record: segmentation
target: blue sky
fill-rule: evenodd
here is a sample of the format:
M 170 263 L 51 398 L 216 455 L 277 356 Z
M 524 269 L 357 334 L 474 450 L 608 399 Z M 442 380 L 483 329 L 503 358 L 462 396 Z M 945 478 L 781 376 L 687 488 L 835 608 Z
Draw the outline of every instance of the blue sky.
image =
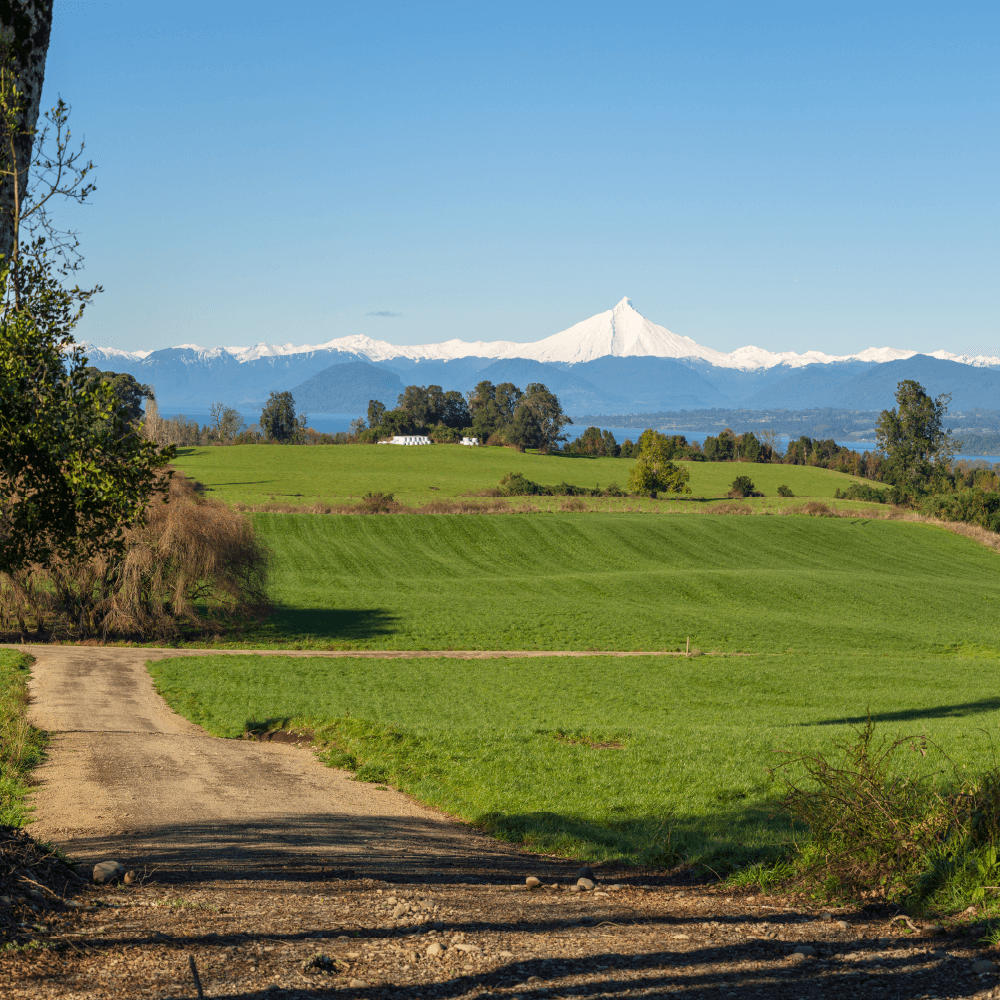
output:
M 626 294 L 648 318 L 721 351 L 752 343 L 770 349 L 848 353 L 871 346 L 998 352 L 998 85 L 1000 8 L 995 4 L 701 2 L 469 4 L 187 2 L 113 4 L 57 1 L 44 100 L 66 97 L 98 171 L 92 206 L 62 211 L 61 219 L 81 229 L 87 280 L 106 287 L 78 330 L 78 338 L 121 349 L 323 341 L 356 332 L 402 344 L 451 339 L 537 340 L 611 306 Z

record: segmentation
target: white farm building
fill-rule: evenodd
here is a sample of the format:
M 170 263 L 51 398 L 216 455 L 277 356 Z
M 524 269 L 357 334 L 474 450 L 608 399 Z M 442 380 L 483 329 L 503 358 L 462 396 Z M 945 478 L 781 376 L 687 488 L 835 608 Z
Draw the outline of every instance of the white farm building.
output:
M 385 442 L 379 442 L 397 445 L 428 445 L 433 444 L 428 436 L 410 435 L 396 436 Z

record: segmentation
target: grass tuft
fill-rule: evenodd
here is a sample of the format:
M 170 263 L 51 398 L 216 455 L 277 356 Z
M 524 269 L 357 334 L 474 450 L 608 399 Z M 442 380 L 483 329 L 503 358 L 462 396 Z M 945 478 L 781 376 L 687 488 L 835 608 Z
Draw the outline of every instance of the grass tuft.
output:
M 26 718 L 30 657 L 13 651 L 0 651 L 0 826 L 21 827 L 29 821 L 32 809 L 28 802 L 31 785 L 30 771 L 41 762 L 46 744 L 46 735 L 31 725 Z

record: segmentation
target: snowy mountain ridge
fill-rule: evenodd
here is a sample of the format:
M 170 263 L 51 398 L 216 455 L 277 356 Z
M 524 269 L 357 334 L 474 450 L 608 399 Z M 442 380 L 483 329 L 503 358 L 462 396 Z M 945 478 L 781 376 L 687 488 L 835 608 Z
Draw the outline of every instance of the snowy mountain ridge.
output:
M 170 351 L 191 351 L 182 361 L 196 363 L 228 355 L 239 363 L 318 352 L 345 352 L 374 363 L 397 359 L 447 361 L 463 358 L 520 359 L 573 365 L 607 357 L 646 357 L 700 360 L 718 368 L 757 371 L 784 365 L 792 368 L 849 361 L 881 363 L 911 358 L 921 352 L 888 347 L 873 347 L 852 355 L 834 356 L 817 351 L 775 352 L 749 345 L 726 354 L 701 345 L 690 338 L 676 334 L 642 316 L 626 296 L 615 307 L 584 320 L 563 331 L 534 342 L 492 341 L 468 342 L 456 339 L 436 344 L 410 346 L 396 345 L 362 335 L 347 335 L 318 345 L 270 344 L 262 343 L 249 347 L 219 347 L 207 349 L 193 344 L 178 345 Z M 931 357 L 978 367 L 1000 366 L 1000 357 L 959 355 L 941 350 L 929 353 Z M 96 360 L 130 359 L 139 362 L 157 352 L 145 351 L 129 352 L 86 344 Z

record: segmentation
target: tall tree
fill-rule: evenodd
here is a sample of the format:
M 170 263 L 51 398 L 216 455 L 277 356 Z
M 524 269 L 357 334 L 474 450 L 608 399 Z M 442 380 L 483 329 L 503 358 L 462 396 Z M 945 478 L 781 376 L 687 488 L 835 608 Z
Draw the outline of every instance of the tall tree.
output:
M 386 412 L 386 406 L 378 400 L 371 399 L 368 404 L 367 415 L 369 427 L 374 428 L 380 426 Z
M 566 435 L 561 433 L 564 426 L 572 423 L 571 419 L 564 414 L 558 398 L 542 383 L 533 383 L 528 385 L 518 407 L 526 407 L 530 409 L 538 425 L 539 430 L 537 448 L 545 454 L 557 443 L 566 439 Z
M 301 424 L 296 418 L 294 399 L 292 393 L 288 391 L 280 392 L 272 391 L 267 402 L 263 408 L 259 422 L 261 429 L 269 439 L 283 443 L 293 441 Z
M 53 16 L 53 0 L 0 0 L 0 63 L 9 75 L 11 86 L 22 96 L 15 111 L 4 123 L 5 129 L 4 144 L 8 162 L 0 184 L 0 252 L 8 262 L 15 247 L 18 220 L 24 215 L 21 205 L 27 201 L 31 162 Z
M 878 448 L 886 457 L 881 478 L 906 493 L 926 493 L 943 483 L 957 447 L 950 438 L 951 432 L 942 425 L 952 396 L 944 394 L 932 399 L 920 384 L 913 380 L 898 382 L 896 394 L 897 408 L 882 411 L 876 426 Z

